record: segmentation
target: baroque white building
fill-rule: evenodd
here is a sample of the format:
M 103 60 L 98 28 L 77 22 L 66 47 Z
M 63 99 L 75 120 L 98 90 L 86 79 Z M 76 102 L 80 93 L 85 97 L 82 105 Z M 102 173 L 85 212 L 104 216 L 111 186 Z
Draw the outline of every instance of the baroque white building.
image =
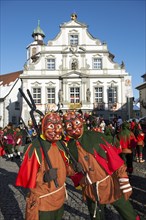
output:
M 119 64 L 114 61 L 114 55 L 109 52 L 107 44 L 98 39 L 94 38 L 88 31 L 88 26 L 85 24 L 78 21 L 76 14 L 72 14 L 69 21 L 60 25 L 60 31 L 56 37 L 52 40 L 49 40 L 46 45 L 44 42 L 45 35 L 39 24 L 32 34 L 34 41 L 27 46 L 27 60 L 25 64 L 23 72 L 20 77 L 24 94 L 28 88 L 32 95 L 38 109 L 44 113 L 51 109 L 55 105 L 64 112 L 69 109 L 80 109 L 84 112 L 89 112 L 93 111 L 96 115 L 110 120 L 116 115 L 120 115 L 125 119 L 130 118 L 130 100 L 133 95 L 132 90 L 131 76 L 126 72 L 124 62 Z M 27 121 L 29 117 L 29 108 L 24 99 L 23 102 L 22 117 Z

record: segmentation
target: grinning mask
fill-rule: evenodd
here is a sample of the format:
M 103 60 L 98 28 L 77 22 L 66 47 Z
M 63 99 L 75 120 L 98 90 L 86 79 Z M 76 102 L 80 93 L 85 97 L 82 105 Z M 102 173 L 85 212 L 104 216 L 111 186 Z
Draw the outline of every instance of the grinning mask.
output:
M 58 113 L 53 112 L 49 112 L 51 113 L 46 114 L 43 119 L 42 122 L 42 133 L 45 139 L 51 142 L 55 142 L 61 139 L 62 133 L 62 120 Z
M 64 124 L 66 133 L 67 135 L 75 139 L 78 139 L 83 133 L 83 119 L 81 115 L 82 114 L 79 114 L 73 111 L 69 111 L 71 112 L 66 112 L 68 113 L 64 114 L 63 119 Z

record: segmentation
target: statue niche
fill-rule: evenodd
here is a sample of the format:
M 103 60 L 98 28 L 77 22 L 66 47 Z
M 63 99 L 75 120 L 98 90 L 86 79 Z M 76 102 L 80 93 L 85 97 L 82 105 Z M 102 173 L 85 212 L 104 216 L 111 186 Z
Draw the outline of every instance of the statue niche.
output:
M 86 92 L 86 101 L 89 102 L 90 102 L 91 93 L 89 89 L 89 87 Z
M 63 101 L 63 92 L 60 88 L 58 94 L 59 103 L 62 103 Z
M 71 68 L 72 70 L 76 70 L 78 67 L 78 63 L 76 59 L 73 59 L 71 64 Z

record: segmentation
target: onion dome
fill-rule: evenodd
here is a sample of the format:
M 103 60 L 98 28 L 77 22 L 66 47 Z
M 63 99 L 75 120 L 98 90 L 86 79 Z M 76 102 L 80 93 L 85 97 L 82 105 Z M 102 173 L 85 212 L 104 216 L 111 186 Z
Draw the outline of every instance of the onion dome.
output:
M 40 21 L 38 19 L 38 25 L 36 29 L 35 28 L 32 34 L 32 37 L 34 37 L 38 35 L 41 35 L 44 39 L 45 35 L 43 31 L 40 27 Z

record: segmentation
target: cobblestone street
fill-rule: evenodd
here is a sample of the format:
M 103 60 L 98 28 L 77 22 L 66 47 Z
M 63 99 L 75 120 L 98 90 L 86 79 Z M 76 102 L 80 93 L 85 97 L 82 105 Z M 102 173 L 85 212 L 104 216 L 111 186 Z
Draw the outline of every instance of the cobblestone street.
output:
M 25 198 L 27 190 L 20 187 L 15 187 L 14 185 L 18 170 L 19 170 L 19 162 L 16 158 L 13 162 L 9 161 L 6 161 L 4 158 L 0 157 L 0 215 L 0 220 L 14 220 L 16 219 L 21 220 L 25 219 Z M 133 187 L 133 192 L 132 196 L 130 200 L 132 204 L 139 214 L 146 220 L 146 162 L 141 164 L 134 162 L 134 171 L 132 177 L 130 178 L 131 184 Z M 87 207 L 82 201 L 81 196 L 81 192 L 74 189 L 70 180 L 68 178 L 67 181 L 68 199 L 65 204 L 65 210 L 63 220 L 88 220 L 90 219 Z M 117 213 L 112 206 L 107 206 L 107 210 L 106 219 L 109 220 L 119 220 L 121 219 Z M 145 158 L 146 160 L 146 153 Z

